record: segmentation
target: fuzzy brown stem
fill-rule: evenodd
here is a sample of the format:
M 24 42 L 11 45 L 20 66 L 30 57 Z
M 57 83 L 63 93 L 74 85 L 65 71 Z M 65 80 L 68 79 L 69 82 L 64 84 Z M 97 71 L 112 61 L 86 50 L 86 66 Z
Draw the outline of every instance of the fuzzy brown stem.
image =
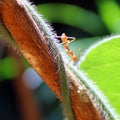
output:
M 44 38 L 42 35 L 40 30 L 35 22 L 32 17 L 26 9 L 24 5 L 19 1 L 21 0 L 0 0 L 0 14 L 1 18 L 9 31 L 11 33 L 19 48 L 25 57 L 31 65 L 43 79 L 52 90 L 62 102 L 62 99 L 60 91 L 60 81 L 57 72 L 58 71 L 49 52 L 49 48 L 45 42 L 44 43 Z M 81 93 L 78 92 L 78 88 L 80 87 L 79 82 L 75 80 L 76 78 L 77 77 L 73 77 L 72 73 L 67 69 L 66 70 L 67 72 L 69 77 L 70 85 L 70 89 L 72 104 L 72 106 L 76 120 L 102 120 L 98 112 L 93 105 L 92 101 L 90 100 L 88 95 L 87 95 L 86 91 L 84 91 Z

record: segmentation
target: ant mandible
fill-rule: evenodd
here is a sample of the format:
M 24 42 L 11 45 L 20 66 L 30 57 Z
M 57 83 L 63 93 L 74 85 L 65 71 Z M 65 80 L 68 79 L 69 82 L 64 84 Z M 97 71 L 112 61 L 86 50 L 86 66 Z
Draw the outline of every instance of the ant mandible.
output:
M 70 56 L 72 61 L 75 62 L 76 62 L 78 58 L 77 57 L 72 51 L 72 49 L 71 51 L 68 45 L 69 44 L 77 39 L 74 37 L 69 37 L 65 35 L 67 34 L 64 33 L 60 36 L 55 36 L 55 38 L 60 38 L 62 42 L 61 44 L 63 44 L 64 48 L 67 52 L 69 56 Z M 71 41 L 70 42 L 70 40 L 71 40 Z

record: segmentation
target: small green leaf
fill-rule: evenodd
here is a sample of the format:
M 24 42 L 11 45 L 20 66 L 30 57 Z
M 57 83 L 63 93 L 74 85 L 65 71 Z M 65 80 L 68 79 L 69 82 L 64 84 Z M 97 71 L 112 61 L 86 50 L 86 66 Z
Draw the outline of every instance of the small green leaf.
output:
M 111 105 L 119 115 L 120 113 L 120 102 L 119 104 L 120 98 L 120 52 L 120 36 L 114 36 L 116 37 L 111 37 L 99 42 L 91 47 L 87 52 L 81 61 L 80 65 L 80 69 L 82 69 L 87 75 L 90 79 L 94 81 L 99 88 L 104 94 L 108 99 Z

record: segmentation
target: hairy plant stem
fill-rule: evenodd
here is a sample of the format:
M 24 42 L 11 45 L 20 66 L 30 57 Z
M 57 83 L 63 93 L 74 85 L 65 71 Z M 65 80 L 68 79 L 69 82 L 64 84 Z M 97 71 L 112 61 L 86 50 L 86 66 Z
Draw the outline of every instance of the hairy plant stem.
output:
M 25 25 L 30 27 L 33 28 L 31 35 L 33 35 L 34 38 L 32 42 L 36 42 L 35 43 L 39 49 L 43 52 L 39 53 L 44 55 L 48 58 L 45 59 L 48 61 L 43 61 L 43 60 L 45 57 L 40 61 L 44 63 L 40 66 L 40 68 L 37 68 L 37 72 L 41 69 L 41 66 L 44 70 L 41 72 L 45 72 L 52 74 L 50 77 L 51 77 L 50 79 L 54 78 L 52 76 L 55 75 L 57 79 L 55 80 L 60 80 L 60 86 L 58 86 L 58 88 L 61 92 L 59 96 L 59 98 L 62 94 L 62 100 L 66 117 L 70 120 L 74 120 L 74 115 L 72 111 L 71 102 L 69 93 L 68 82 L 65 72 L 62 60 L 60 54 L 57 58 L 56 56 L 56 60 L 54 58 L 59 52 L 55 44 L 55 42 L 51 42 L 53 37 L 52 33 L 49 29 L 45 22 L 41 20 L 43 26 L 43 23 L 45 27 L 44 27 L 40 25 L 35 23 L 33 19 L 34 18 L 37 22 L 36 15 L 33 10 L 34 10 L 32 6 L 30 8 L 30 4 L 28 2 L 23 2 L 12 0 L 10 0 L 8 3 L 7 0 L 5 1 L 3 1 L 3 5 L 2 8 L 5 10 L 8 8 L 4 9 L 3 6 L 7 7 L 12 7 L 11 9 L 11 13 L 12 11 L 14 15 L 15 13 L 15 11 L 12 9 L 16 8 L 17 12 L 16 10 L 16 14 L 19 14 L 21 17 L 22 25 L 21 23 L 22 28 L 21 28 L 24 32 L 24 33 L 26 32 L 28 28 L 26 27 L 25 29 Z M 23 43 L 21 43 L 17 42 L 21 41 L 20 37 L 18 38 L 15 37 L 18 41 L 16 41 L 21 49 L 23 54 L 28 60 L 32 66 L 36 69 L 35 65 L 35 60 L 33 62 L 31 59 L 31 55 L 30 55 L 32 51 L 27 52 L 23 49 L 26 47 L 22 46 L 21 48 L 21 44 L 25 44 L 23 40 L 27 39 L 23 37 L 22 38 L 22 42 Z M 16 23 L 14 20 L 14 26 L 20 20 L 19 16 L 12 15 L 16 18 Z M 50 65 L 46 66 L 51 70 L 48 71 L 46 71 L 43 67 L 47 62 Z M 36 32 L 40 35 L 38 35 L 34 36 L 33 33 Z M 31 17 L 29 13 L 27 12 L 29 11 L 33 13 Z M 20 34 L 21 33 L 20 28 L 19 28 L 15 30 L 18 30 Z M 56 61 L 60 61 L 58 65 Z M 2 14 L 2 17 L 4 17 L 4 14 Z M 44 77 L 45 75 L 42 76 L 44 80 Z M 21 12 L 22 10 L 24 13 L 24 14 Z M 34 59 L 33 56 L 32 55 L 32 59 Z M 49 36 L 49 38 L 45 37 L 48 36 Z M 13 38 L 14 36 L 12 32 Z M 53 89 L 54 91 L 54 88 L 50 88 Z M 35 40 L 38 39 L 40 39 L 39 40 Z M 31 47 L 31 46 L 32 45 L 28 46 Z M 23 4 L 24 3 L 25 3 L 25 5 Z M 54 71 L 53 69 L 54 66 Z M 50 71 L 51 71 L 51 73 L 49 72 Z M 10 19 L 9 17 L 8 19 Z M 26 22 L 25 20 L 26 18 Z M 23 36 L 25 35 L 21 35 Z M 29 40 L 28 42 L 30 42 Z M 9 3 L 10 2 L 12 3 Z M 5 23 L 6 25 L 6 22 Z M 24 24 L 25 23 L 27 24 Z M 17 33 L 18 35 L 18 32 Z M 44 39 L 45 38 L 47 39 Z M 40 40 L 41 39 L 41 42 Z M 52 50 L 53 49 L 55 50 Z M 53 65 L 54 64 L 56 65 Z

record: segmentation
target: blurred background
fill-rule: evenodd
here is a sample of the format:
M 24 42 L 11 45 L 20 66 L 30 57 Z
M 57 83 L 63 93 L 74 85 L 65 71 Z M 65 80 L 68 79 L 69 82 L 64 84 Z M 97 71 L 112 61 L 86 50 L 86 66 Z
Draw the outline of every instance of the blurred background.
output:
M 0 120 L 63 120 L 62 106 L 61 106 L 60 102 L 56 97 L 45 84 L 35 71 L 31 68 L 27 62 L 22 56 L 18 50 L 12 46 L 7 44 L 0 39 Z M 43 15 L 50 23 L 53 27 L 58 36 L 65 32 L 68 36 L 75 37 L 77 40 L 70 44 L 71 48 L 77 56 L 79 54 L 78 49 L 81 48 L 82 54 L 92 44 L 97 41 L 106 36 L 120 33 L 120 0 L 74 0 L 76 1 L 70 0 L 31 0 L 31 2 L 37 6 L 37 11 Z

